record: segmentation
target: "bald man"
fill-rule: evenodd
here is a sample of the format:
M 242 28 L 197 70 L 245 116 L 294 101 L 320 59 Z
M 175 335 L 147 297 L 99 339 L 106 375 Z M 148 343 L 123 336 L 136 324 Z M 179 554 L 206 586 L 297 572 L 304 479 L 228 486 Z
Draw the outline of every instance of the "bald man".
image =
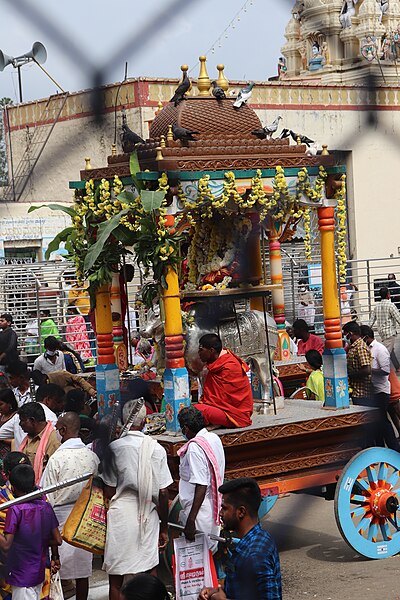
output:
M 47 465 L 42 478 L 42 486 L 47 486 L 88 473 L 97 474 L 99 459 L 89 448 L 87 448 L 79 437 L 80 425 L 80 419 L 78 413 L 68 412 L 58 418 L 56 428 L 60 435 L 62 443 L 58 450 L 53 454 Z M 62 580 L 76 580 L 76 600 L 88 600 L 89 578 L 92 573 L 92 554 L 81 549 L 74 547 L 64 541 L 59 549 L 61 565 L 60 576 Z M 60 532 L 65 523 L 86 482 L 82 482 L 47 495 L 49 500 L 53 507 L 59 522 Z
M 107 525 L 106 542 L 103 567 L 109 576 L 109 600 L 119 600 L 121 587 L 125 575 L 151 571 L 159 564 L 159 551 L 164 549 L 168 540 L 167 530 L 168 512 L 168 486 L 173 482 L 167 463 L 166 451 L 158 442 L 142 432 L 146 416 L 146 410 L 144 405 L 136 416 L 129 431 L 125 436 L 114 441 L 109 446 L 112 458 L 103 466 L 102 479 L 106 485 L 105 492 L 111 499 L 107 516 Z M 126 423 L 136 400 L 129 400 L 123 407 L 123 422 Z

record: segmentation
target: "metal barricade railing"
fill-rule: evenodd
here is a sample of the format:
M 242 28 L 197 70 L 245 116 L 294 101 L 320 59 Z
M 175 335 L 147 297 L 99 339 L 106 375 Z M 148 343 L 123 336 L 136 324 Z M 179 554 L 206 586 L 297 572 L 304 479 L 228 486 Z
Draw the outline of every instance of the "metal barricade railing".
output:
M 96 354 L 93 328 L 89 319 L 90 301 L 87 291 L 76 284 L 73 267 L 65 261 L 60 262 L 51 261 L 21 265 L 0 265 L 0 312 L 10 312 L 15 322 L 13 326 L 17 334 L 21 358 L 31 364 L 42 351 L 44 338 L 54 333 L 59 336 L 62 342 L 67 343 L 75 350 L 80 348 L 84 359 L 90 361 Z M 127 285 L 128 304 L 131 309 L 130 330 L 135 327 L 134 313 L 136 296 L 141 286 L 142 278 L 141 273 L 135 267 L 135 277 Z M 84 328 L 85 327 L 90 348 L 85 353 L 82 343 L 85 339 Z M 136 312 L 136 330 L 140 325 L 141 316 Z M 76 305 L 76 310 L 70 307 Z

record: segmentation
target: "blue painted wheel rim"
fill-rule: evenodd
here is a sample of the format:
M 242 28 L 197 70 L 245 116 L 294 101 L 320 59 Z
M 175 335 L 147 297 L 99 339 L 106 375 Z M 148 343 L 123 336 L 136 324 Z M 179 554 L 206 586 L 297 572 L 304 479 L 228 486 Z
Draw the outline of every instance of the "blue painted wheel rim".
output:
M 372 559 L 380 559 L 393 556 L 400 552 L 400 510 L 390 515 L 378 515 L 375 510 L 371 508 L 373 497 L 376 497 L 378 491 L 396 499 L 400 504 L 400 453 L 393 450 L 381 447 L 377 447 L 364 450 L 357 454 L 344 468 L 338 482 L 335 495 L 335 516 L 338 527 L 345 541 L 359 554 Z
M 258 515 L 260 520 L 262 520 L 262 518 L 266 516 L 273 507 L 277 501 L 279 496 L 278 495 L 274 495 L 268 496 L 268 495 L 263 497 L 259 508 Z

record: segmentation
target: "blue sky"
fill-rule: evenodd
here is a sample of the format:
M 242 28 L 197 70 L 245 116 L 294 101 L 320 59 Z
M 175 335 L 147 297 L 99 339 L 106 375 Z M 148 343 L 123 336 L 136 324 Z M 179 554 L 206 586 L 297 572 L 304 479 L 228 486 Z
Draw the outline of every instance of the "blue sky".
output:
M 125 59 L 128 61 L 128 76 L 180 77 L 180 66 L 183 62 L 195 67 L 191 74 L 196 77 L 198 56 L 211 48 L 215 40 L 214 53 L 209 52 L 207 63 L 211 77 L 217 63 L 224 62 L 226 76 L 231 79 L 264 80 L 276 74 L 276 65 L 284 39 L 284 29 L 289 19 L 292 5 L 290 0 L 241 0 L 185 0 L 186 8 L 177 15 L 153 39 L 140 45 L 139 52 L 124 51 L 106 74 L 105 83 L 111 83 L 123 79 Z M 92 87 L 92 78 L 83 66 L 84 60 L 98 67 L 112 57 L 117 49 L 128 40 L 135 40 L 148 22 L 152 22 L 164 10 L 168 10 L 173 0 L 155 0 L 144 2 L 133 0 L 69 0 L 63 3 L 52 0 L 0 0 L 0 50 L 14 57 L 30 50 L 33 42 L 40 41 L 47 47 L 48 59 L 44 66 L 65 90 L 74 91 Z M 22 67 L 23 97 L 25 101 L 41 98 L 55 92 L 57 88 L 34 63 Z M 0 97 L 6 96 L 18 101 L 18 86 L 17 71 L 9 65 L 0 75 Z M 53 35 L 39 25 L 22 7 L 25 3 L 43 13 L 58 29 Z M 70 60 L 70 52 L 59 46 L 62 34 L 73 41 L 84 59 Z M 238 12 L 237 16 L 224 35 L 223 32 Z

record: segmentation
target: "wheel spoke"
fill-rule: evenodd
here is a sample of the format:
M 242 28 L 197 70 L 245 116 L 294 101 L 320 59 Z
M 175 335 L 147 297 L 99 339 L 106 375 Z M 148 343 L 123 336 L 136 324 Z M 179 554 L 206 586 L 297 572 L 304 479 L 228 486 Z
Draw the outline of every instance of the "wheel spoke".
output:
M 359 495 L 351 495 L 350 502 L 353 503 L 364 503 L 368 500 L 367 499 L 365 496 Z
M 398 470 L 397 471 L 396 469 L 387 481 L 388 484 L 392 487 L 396 484 L 400 476 L 400 474 Z
M 369 492 L 369 487 L 370 489 L 369 483 L 363 479 L 359 478 L 360 479 L 357 479 L 353 487 L 353 489 L 357 487 L 359 485 L 362 490 Z
M 360 506 L 356 508 L 355 508 L 351 511 L 351 515 L 352 517 L 361 516 L 365 514 L 369 507 L 367 506 Z
M 371 523 L 368 533 L 368 540 L 376 543 L 378 531 L 378 525 L 375 523 Z
M 381 482 L 385 482 L 387 478 L 388 474 L 388 466 L 386 463 L 382 462 L 380 465 L 378 473 L 378 481 Z
M 365 517 L 361 519 L 357 526 L 357 530 L 361 533 L 365 531 L 370 525 L 371 521 L 371 518 L 367 517 Z
M 374 465 L 371 465 L 366 468 L 366 469 L 368 481 L 370 482 L 370 486 L 374 489 L 376 487 L 377 479 L 376 471 L 375 470 Z
M 386 541 L 390 541 L 392 538 L 390 534 L 390 529 L 388 524 L 386 522 L 380 524 L 380 528 L 382 535 L 383 539 Z

